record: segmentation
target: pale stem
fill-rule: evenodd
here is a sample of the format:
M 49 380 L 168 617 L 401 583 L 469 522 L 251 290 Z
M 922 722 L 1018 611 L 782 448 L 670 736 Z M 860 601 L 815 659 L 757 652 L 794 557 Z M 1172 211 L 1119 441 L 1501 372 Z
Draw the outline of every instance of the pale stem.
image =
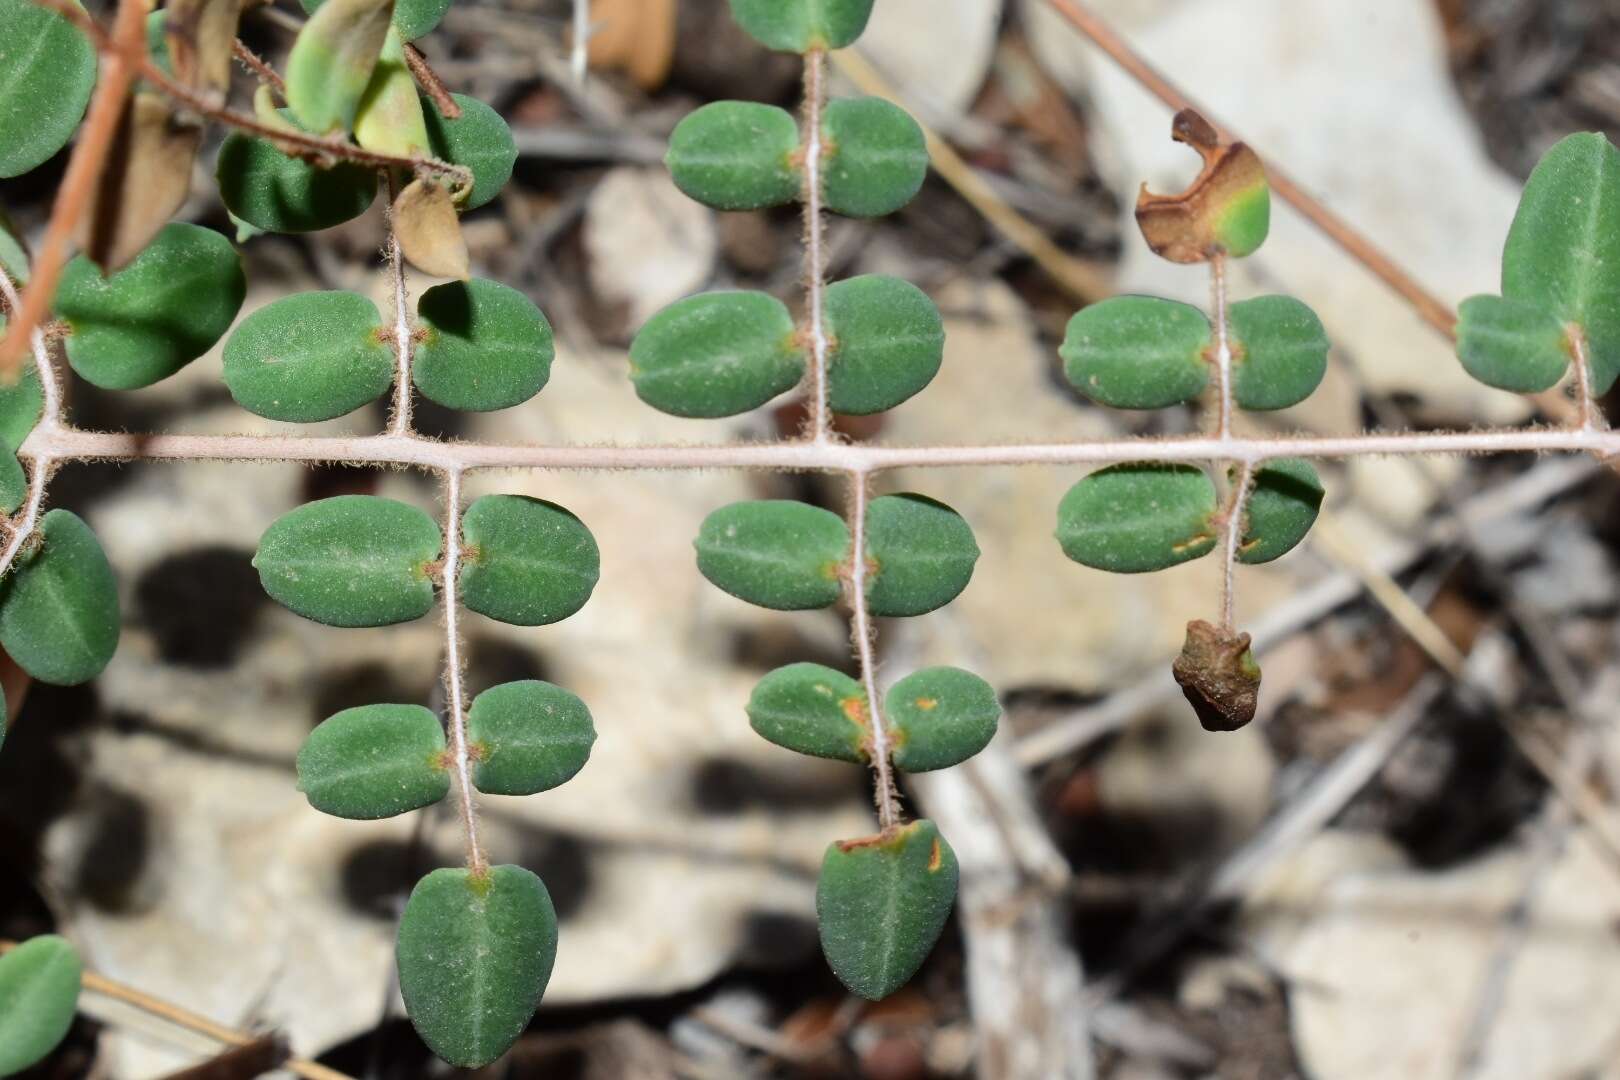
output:
M 397 196 L 397 181 L 390 170 L 386 175 L 387 206 L 385 210 L 387 256 L 389 264 L 394 302 L 394 320 L 393 333 L 397 364 L 392 416 L 388 429 L 390 435 L 400 436 L 410 434 L 412 418 L 412 391 L 413 329 L 409 320 L 407 283 L 402 253 L 394 221 L 394 201 Z
M 850 578 L 850 602 L 852 610 L 852 639 L 866 700 L 871 736 L 871 756 L 875 779 L 875 801 L 881 830 L 886 832 L 899 824 L 899 806 L 892 769 L 890 740 L 886 721 L 881 710 L 876 681 L 875 640 L 866 593 L 867 586 L 866 523 L 869 498 L 869 477 L 865 472 L 857 470 L 849 473 L 851 489 L 850 525 L 853 533 Z
M 1211 257 L 1210 266 L 1214 332 L 1217 405 L 1216 439 L 1224 444 L 1232 439 L 1233 401 L 1233 355 L 1231 343 L 1227 255 L 1218 251 Z M 1230 476 L 1235 467 L 1237 475 L 1229 494 L 1223 516 L 1221 607 L 1221 627 L 1229 632 L 1235 628 L 1235 568 L 1254 465 L 1253 461 L 1233 462 L 1218 460 L 1212 463 L 1218 475 Z
M 576 84 L 582 85 L 587 77 L 589 58 L 589 41 L 591 34 L 590 0 L 574 0 L 573 9 L 573 36 L 571 56 L 572 75 Z
M 1253 482 L 1254 462 L 1243 462 L 1231 492 L 1225 513 L 1222 555 L 1224 564 L 1221 593 L 1221 627 L 1229 631 L 1235 630 L 1235 568 L 1242 538 L 1246 506 Z
M 446 487 L 445 544 L 442 578 L 442 597 L 446 635 L 446 652 L 447 726 L 460 813 L 465 831 L 467 866 L 476 877 L 488 874 L 488 863 L 478 837 L 477 814 L 472 777 L 472 757 L 468 741 L 460 631 L 460 608 L 458 581 L 461 558 L 461 469 L 452 467 L 444 471 Z
M 1570 326 L 1566 333 L 1574 362 L 1579 423 L 1581 429 L 1589 432 L 1600 430 L 1602 426 L 1593 390 L 1590 351 L 1585 331 L 1580 326 Z
M 47 485 L 54 457 L 47 451 L 32 455 L 27 494 L 21 511 L 7 524 L 8 534 L 3 550 L 0 554 L 0 578 L 8 571 L 37 528 L 43 508 Z M 40 328 L 34 327 L 29 336 L 32 353 L 41 387 L 43 402 L 41 419 L 35 430 L 42 430 L 48 435 L 56 433 L 60 427 L 61 393 L 50 358 L 48 346 Z M 0 294 L 9 312 L 16 313 L 21 301 L 14 284 L 7 273 L 0 269 Z
M 1217 438 L 1224 439 L 1231 437 L 1233 408 L 1232 373 L 1233 359 L 1230 339 L 1227 258 L 1223 252 L 1213 254 L 1210 264 L 1215 333 L 1215 362 L 1217 382 L 1218 406 L 1216 433 Z
M 825 243 L 823 157 L 823 115 L 826 98 L 825 79 L 827 54 L 817 47 L 805 55 L 802 115 L 805 144 L 804 232 L 805 236 L 804 278 L 807 295 L 809 341 L 811 354 L 811 402 L 810 431 L 813 441 L 821 445 L 832 440 L 827 374 L 830 345 L 825 324 Z

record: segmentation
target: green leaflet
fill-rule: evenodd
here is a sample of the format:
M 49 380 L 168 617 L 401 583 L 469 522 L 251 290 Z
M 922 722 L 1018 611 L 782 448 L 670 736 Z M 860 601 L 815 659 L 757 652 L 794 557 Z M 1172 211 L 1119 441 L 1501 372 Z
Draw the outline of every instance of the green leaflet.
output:
M 462 516 L 462 532 L 467 548 L 459 580 L 461 600 L 469 609 L 510 624 L 529 626 L 550 624 L 569 617 L 586 604 L 600 576 L 600 557 L 596 541 L 583 523 L 566 509 L 542 500 L 516 495 L 491 495 L 476 500 Z
M 71 328 L 65 351 L 74 370 L 92 384 L 108 389 L 133 389 L 148 386 L 170 376 L 211 348 L 227 331 L 245 299 L 246 282 L 239 253 L 222 234 L 191 224 L 177 222 L 165 225 L 154 240 L 127 266 L 107 278 L 84 254 L 74 258 L 65 269 L 53 306 Z
M 424 106 L 405 58 L 404 43 L 396 27 L 389 27 L 375 67 L 358 103 L 354 120 L 354 140 L 364 148 L 379 152 L 411 157 L 430 154 L 430 138 L 426 126 Z
M 1320 319 L 1306 304 L 1286 296 L 1268 296 L 1235 303 L 1229 309 L 1232 337 L 1234 398 L 1241 407 L 1251 410 L 1274 410 L 1290 407 L 1303 401 L 1317 389 L 1326 373 L 1330 344 Z
M 651 406 L 672 415 L 695 418 L 728 417 L 754 409 L 795 386 L 804 375 L 805 359 L 790 312 L 779 300 L 760 292 L 717 292 L 683 299 L 655 314 L 638 333 L 630 349 L 631 376 L 638 396 Z
M 1309 461 L 1302 459 L 1276 459 L 1267 462 L 1257 471 L 1247 505 L 1245 529 L 1238 552 L 1239 561 L 1250 565 L 1269 562 L 1289 552 L 1303 540 L 1316 521 L 1325 493 L 1316 470 Z
M 9 387 L 0 382 L 0 443 L 13 452 L 20 448 L 41 417 L 43 409 L 43 394 L 37 371 L 31 364 L 21 371 L 17 382 Z M 5 320 L 0 316 L 0 332 L 4 328 Z
M 285 95 L 289 107 L 304 129 L 322 135 L 349 131 L 353 127 L 358 108 L 384 47 L 394 8 L 394 0 L 325 0 L 298 33 L 288 57 L 285 76 Z
M 82 965 L 74 947 L 57 935 L 42 935 L 31 938 L 0 957 L 0 1076 L 10 1076 L 34 1065 L 49 1055 L 69 1032 L 76 1010 L 82 975 Z
M 217 159 L 216 176 L 222 200 L 231 214 L 257 229 L 274 233 L 300 233 L 326 229 L 357 217 L 369 207 L 377 190 L 377 176 L 372 170 L 347 162 L 324 170 L 283 153 L 265 139 L 233 133 L 225 138 Z
M 596 735 L 589 709 L 577 695 L 550 683 L 533 679 L 497 685 L 476 696 L 468 714 L 468 736 L 478 757 L 473 780 L 479 790 L 489 794 L 525 796 L 556 788 L 576 775 L 587 763 Z
M 1566 328 L 1557 315 L 1542 305 L 1485 295 L 1469 298 L 1460 306 L 1457 333 L 1458 354 L 1466 371 L 1477 380 L 1495 388 L 1520 393 L 1537 393 L 1552 388 L 1568 370 L 1571 354 Z
M 83 33 L 64 17 L 27 0 L 0 0 L 0 178 L 9 178 L 31 171 L 57 153 L 71 138 L 85 112 L 97 75 L 97 54 Z
M 1190 401 L 1203 392 L 1211 377 L 1211 366 L 1205 355 L 1212 343 L 1212 328 L 1204 313 L 1189 305 L 1149 296 L 1121 296 L 1085 307 L 1071 319 L 1061 351 L 1066 379 L 1089 399 L 1111 407 L 1127 409 L 1155 409 Z
M 1196 467 L 1182 464 L 1126 463 L 1099 470 L 1074 485 L 1059 505 L 1057 535 L 1066 556 L 1086 566 L 1121 573 L 1152 572 L 1198 558 L 1215 548 L 1217 540 L 1210 520 L 1217 508 L 1216 490 L 1207 475 Z
M 715 511 L 704 520 L 695 543 L 699 571 L 712 583 L 731 595 L 759 606 L 779 610 L 804 610 L 826 607 L 839 600 L 842 568 L 850 553 L 851 537 L 843 518 L 826 510 L 796 501 L 777 500 L 736 503 Z
M 918 970 L 939 937 L 955 899 L 959 873 L 956 856 L 932 822 L 922 820 L 864 840 L 833 843 L 826 852 L 817 889 L 817 911 L 823 949 L 831 969 L 851 991 L 870 1000 L 881 1000 L 905 984 Z
M 473 187 L 459 208 L 466 211 L 485 205 L 496 197 L 510 179 L 518 154 L 514 139 L 507 124 L 493 108 L 474 98 L 454 93 L 450 95 L 460 108 L 462 115 L 456 119 L 445 119 L 429 99 L 423 98 L 422 105 L 433 155 L 442 160 L 469 168 L 473 173 Z
M 1537 305 L 1563 321 L 1581 326 L 1588 342 L 1594 394 L 1605 394 L 1620 374 L 1620 153 L 1603 134 L 1573 134 L 1555 145 L 1541 160 L 1527 183 L 1505 247 L 1501 292 L 1508 300 Z
M 920 190 L 927 174 L 929 159 L 926 138 L 917 123 L 906 111 L 883 99 L 870 97 L 831 101 L 825 110 L 824 127 L 831 148 L 823 164 L 823 192 L 827 208 L 850 217 L 877 217 L 898 211 L 913 199 Z
M 436 27 L 450 7 L 453 0 L 398 0 L 394 7 L 392 21 L 406 41 L 413 41 L 425 35 Z M 322 0 L 299 0 L 306 14 L 314 14 L 322 5 Z
M 868 607 L 873 614 L 894 617 L 914 616 L 930 612 L 950 602 L 967 586 L 980 552 L 968 523 L 950 507 L 918 494 L 882 496 L 868 504 L 865 542 L 869 566 L 867 582 Z
M 0 583 L 0 643 L 16 662 L 35 679 L 57 685 L 77 685 L 98 676 L 115 653 L 122 624 L 116 581 L 103 549 L 88 526 L 70 511 L 55 509 L 44 515 L 37 530 L 41 543 L 19 555 L 12 571 Z
M 878 275 L 866 275 L 834 283 L 826 290 L 824 319 L 827 333 L 833 340 L 827 374 L 829 403 L 834 412 L 865 416 L 895 407 L 921 391 L 932 381 L 942 365 L 945 337 L 943 320 L 933 302 L 917 287 L 900 279 Z
M 718 210 L 755 210 L 787 204 L 800 197 L 804 181 L 798 156 L 800 139 L 798 123 L 790 113 L 774 106 L 738 101 L 717 101 L 704 106 L 686 116 L 673 131 L 665 161 L 677 186 L 692 199 Z
M 450 780 L 445 756 L 446 742 L 442 727 L 433 713 L 419 705 L 379 704 L 342 710 L 315 727 L 297 754 L 298 785 L 315 809 L 340 818 L 367 820 L 390 817 L 436 803 L 449 794 Z
M 557 919 L 551 899 L 539 877 L 517 866 L 495 866 L 482 878 L 462 869 L 439 869 L 423 878 L 413 890 L 400 923 L 396 953 L 401 991 L 407 1011 L 420 1036 L 436 1054 L 452 1065 L 473 1069 L 493 1062 L 514 1043 L 536 1011 L 552 971 L 557 947 Z
M 262 536 L 254 563 L 267 594 L 294 612 L 313 621 L 340 627 L 382 626 L 413 620 L 427 613 L 434 603 L 430 564 L 439 558 L 442 536 L 438 525 L 421 510 L 384 497 L 349 495 L 304 504 L 279 518 Z
M 896 767 L 911 773 L 947 768 L 968 760 L 986 747 L 995 734 L 1002 710 L 995 690 L 979 676 L 952 667 L 934 667 L 920 670 L 896 682 L 884 697 L 885 720 L 895 739 L 892 759 Z
M 865 29 L 875 0 L 730 0 L 732 15 L 745 31 L 768 48 L 783 51 L 803 53 L 815 48 L 838 49 L 852 44 Z
M 868 761 L 869 711 L 864 690 L 857 680 L 823 665 L 802 662 L 781 667 L 767 674 L 754 688 L 746 708 L 753 729 L 767 741 L 802 754 L 860 764 Z
M 418 304 L 423 333 L 413 359 L 412 377 L 416 387 L 429 399 L 450 409 L 483 412 L 508 408 L 529 400 L 546 385 L 555 352 L 553 331 L 542 312 L 522 293 L 490 280 L 476 279 L 438 284 L 423 294 Z
M 28 475 L 15 453 L 7 449 L 0 448 L 0 510 L 9 515 L 21 507 L 26 499 L 28 488 Z
M 308 292 L 284 297 L 247 316 L 231 335 L 223 350 L 224 378 L 232 397 L 247 410 L 270 419 L 303 423 L 323 421 L 344 415 L 382 396 L 395 380 L 395 360 L 376 307 L 368 298 L 349 292 Z
M 25 246 L 19 238 L 16 227 L 4 211 L 0 208 L 0 270 L 7 272 L 17 286 L 25 286 L 29 278 L 29 257 Z M 5 318 L 0 315 L 0 323 Z

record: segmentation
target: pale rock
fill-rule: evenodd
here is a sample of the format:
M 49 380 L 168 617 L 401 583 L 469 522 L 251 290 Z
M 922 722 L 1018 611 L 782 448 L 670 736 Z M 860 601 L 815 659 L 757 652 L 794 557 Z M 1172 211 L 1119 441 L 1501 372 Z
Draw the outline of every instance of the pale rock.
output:
M 664 167 L 621 166 L 608 172 L 594 188 L 585 211 L 583 233 L 591 285 L 605 302 L 625 305 L 627 326 L 632 332 L 663 307 L 701 289 L 711 275 L 720 248 L 714 213 L 680 192 Z
M 936 123 L 953 119 L 967 110 L 979 92 L 991 64 L 1003 7 L 1003 0 L 975 0 L 971 3 L 941 3 L 937 0 L 883 0 L 875 6 L 870 23 L 858 43 L 893 86 L 901 89 L 908 105 Z

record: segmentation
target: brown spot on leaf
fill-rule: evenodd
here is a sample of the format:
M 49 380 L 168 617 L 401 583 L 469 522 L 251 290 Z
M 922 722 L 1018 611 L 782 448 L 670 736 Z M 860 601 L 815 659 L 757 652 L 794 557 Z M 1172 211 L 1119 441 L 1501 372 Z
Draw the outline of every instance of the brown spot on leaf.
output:
M 925 697 L 916 698 L 914 703 L 917 708 L 923 711 L 931 711 L 937 707 L 938 703 L 937 699 Z
M 1234 731 L 1250 723 L 1256 714 L 1261 672 L 1251 652 L 1251 635 L 1218 627 L 1201 619 L 1189 622 L 1183 651 L 1173 664 L 1173 674 L 1204 728 L 1210 731 Z
M 942 868 L 943 858 L 942 846 L 940 840 L 936 837 L 932 844 L 930 858 L 928 865 L 928 869 L 930 873 L 937 872 Z

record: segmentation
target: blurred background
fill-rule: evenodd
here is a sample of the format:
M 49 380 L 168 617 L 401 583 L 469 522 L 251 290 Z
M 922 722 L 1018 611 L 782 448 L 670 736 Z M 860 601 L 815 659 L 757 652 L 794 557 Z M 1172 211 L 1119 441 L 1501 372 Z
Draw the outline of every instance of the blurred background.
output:
M 822 964 L 813 919 L 814 875 L 827 842 L 871 831 L 866 774 L 776 749 L 751 733 L 741 707 L 761 674 L 796 659 L 848 667 L 845 613 L 770 614 L 724 596 L 696 574 L 690 542 L 708 511 L 743 498 L 792 497 L 839 507 L 844 493 L 816 477 L 731 474 L 475 474 L 467 491 L 541 495 L 577 512 L 602 545 L 603 582 L 581 615 L 548 629 L 514 629 L 468 614 L 472 687 L 542 676 L 584 696 L 600 733 L 590 766 L 571 784 L 533 799 L 485 799 L 492 852 L 541 873 L 558 904 L 563 943 L 544 1009 L 493 1078 L 696 1078 L 1396 1080 L 1620 1078 L 1620 760 L 1616 478 L 1592 460 L 1515 458 L 1327 464 L 1328 509 L 1308 544 L 1274 565 L 1239 571 L 1238 625 L 1255 633 L 1266 675 L 1259 721 L 1235 735 L 1204 734 L 1168 676 L 1186 622 L 1216 609 L 1214 559 L 1139 578 L 1110 576 L 1067 562 L 1052 537 L 1057 502 L 1084 469 L 897 471 L 879 485 L 942 498 L 969 518 L 984 553 L 968 591 L 937 614 L 879 625 L 884 679 L 932 662 L 975 669 L 1003 693 L 1003 734 L 981 759 L 908 787 L 911 811 L 935 818 L 962 858 L 963 894 L 939 948 L 911 986 L 880 1006 L 854 1003 Z M 393 924 L 416 878 L 461 856 L 447 807 L 385 822 L 349 823 L 314 813 L 294 787 L 293 755 L 314 724 L 341 708 L 384 700 L 442 705 L 437 622 L 349 632 L 305 622 L 266 599 L 249 562 L 262 529 L 299 501 L 346 492 L 377 492 L 433 509 L 428 479 L 382 469 L 193 463 L 68 467 L 50 491 L 95 526 L 120 576 L 126 623 L 117 659 L 91 686 L 31 689 L 0 757 L 0 938 L 58 929 L 80 944 L 89 968 L 242 1030 L 283 1032 L 299 1054 L 377 1080 L 444 1075 L 403 1018 L 393 983 Z M 1059 441 L 1200 430 L 1197 409 L 1125 414 L 1086 404 L 1062 383 L 1055 349 L 1074 310 L 1115 290 L 1206 301 L 1206 272 L 1154 260 L 1128 217 L 1139 183 L 1180 191 L 1197 160 L 1168 139 L 1170 115 L 1039 0 L 884 0 L 834 91 L 887 93 L 948 140 L 991 196 L 1057 247 L 1036 260 L 938 174 L 908 209 L 882 222 L 831 221 L 832 274 L 897 273 L 926 288 L 947 317 L 946 365 L 930 389 L 881 419 L 848 422 L 849 437 L 912 444 Z M 668 131 L 691 109 L 717 97 L 794 103 L 798 61 L 762 51 L 731 25 L 723 0 L 593 0 L 592 77 L 571 81 L 565 0 L 460 0 L 422 47 L 448 84 L 500 108 L 523 154 L 505 196 L 464 222 L 476 272 L 528 291 L 557 326 L 560 356 L 542 396 L 511 411 L 473 418 L 418 402 L 422 430 L 464 440 L 585 444 L 776 438 L 798 429 L 795 402 L 732 421 L 676 421 L 637 402 L 624 352 L 638 326 L 668 302 L 709 287 L 756 287 L 799 302 L 797 211 L 718 215 L 681 197 L 659 164 Z M 1450 303 L 1494 288 L 1518 186 L 1545 148 L 1570 131 L 1620 131 L 1620 12 L 1612 0 L 1089 0 L 1144 56 Z M 1327 383 L 1298 409 L 1246 418 L 1257 430 L 1329 433 L 1560 420 L 1560 400 L 1528 402 L 1470 381 L 1443 336 L 1280 203 L 1269 244 L 1235 272 L 1236 297 L 1286 291 L 1315 307 L 1336 344 Z M 197 1065 L 219 1047 L 89 994 L 71 1039 L 31 1076 L 147 1080 Z M 338 287 L 386 297 L 377 210 L 321 235 L 250 240 L 245 313 L 291 291 Z M 84 428 L 202 433 L 278 430 L 231 403 L 215 352 L 154 389 L 112 395 L 75 382 L 70 416 Z M 0 188 L 0 205 L 37 236 L 66 156 Z M 292 35 L 267 9 L 244 16 L 248 44 L 279 63 Z M 231 231 L 203 178 L 182 216 Z M 376 431 L 375 410 L 298 431 Z

